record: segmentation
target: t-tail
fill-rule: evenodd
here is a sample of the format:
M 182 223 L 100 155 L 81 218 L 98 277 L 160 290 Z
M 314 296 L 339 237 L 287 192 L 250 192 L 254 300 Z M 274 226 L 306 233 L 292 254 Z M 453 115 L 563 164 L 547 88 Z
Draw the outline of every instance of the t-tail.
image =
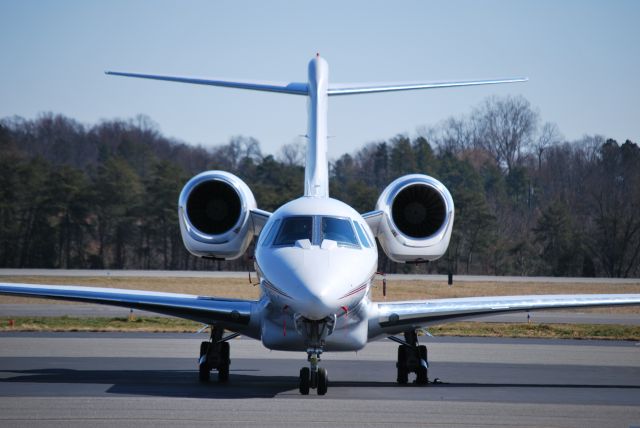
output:
M 308 104 L 307 149 L 305 171 L 305 196 L 324 198 L 329 197 L 327 145 L 328 123 L 327 124 L 328 97 L 332 96 L 426 89 L 520 82 L 528 80 L 527 78 L 516 78 L 481 80 L 433 82 L 395 82 L 371 84 L 329 84 L 329 68 L 326 60 L 318 54 L 309 62 L 307 82 L 274 82 L 175 76 L 109 71 L 105 74 L 214 86 L 308 96 Z

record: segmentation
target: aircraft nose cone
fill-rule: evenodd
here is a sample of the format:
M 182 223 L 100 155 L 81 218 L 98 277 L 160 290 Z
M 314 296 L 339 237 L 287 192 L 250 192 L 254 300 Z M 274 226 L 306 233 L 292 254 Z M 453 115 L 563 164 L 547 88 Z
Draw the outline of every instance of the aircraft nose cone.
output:
M 325 294 L 309 292 L 306 297 L 306 298 L 301 301 L 301 305 L 298 309 L 301 315 L 310 320 L 320 320 L 335 313 L 336 313 L 337 307 L 336 302 Z
M 321 320 L 336 313 L 339 307 L 336 293 L 339 293 L 335 279 L 316 271 L 314 276 L 310 271 L 297 277 L 298 284 L 296 288 L 296 298 L 293 307 L 296 311 L 306 318 L 312 320 Z

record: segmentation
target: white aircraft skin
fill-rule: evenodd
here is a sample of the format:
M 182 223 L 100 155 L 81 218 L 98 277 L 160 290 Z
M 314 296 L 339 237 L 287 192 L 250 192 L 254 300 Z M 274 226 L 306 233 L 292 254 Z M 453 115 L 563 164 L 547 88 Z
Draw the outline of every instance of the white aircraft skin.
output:
M 258 209 L 251 190 L 239 177 L 224 171 L 206 171 L 191 179 L 184 187 L 178 203 L 181 232 L 186 248 L 196 256 L 229 259 L 240 257 L 256 236 L 255 264 L 260 280 L 261 298 L 256 301 L 181 294 L 91 287 L 1 283 L 0 293 L 107 304 L 142 309 L 198 321 L 211 326 L 211 342 L 203 343 L 200 356 L 200 380 L 208 381 L 210 369 L 217 369 L 220 381 L 227 381 L 229 373 L 228 340 L 238 334 L 259 340 L 269 349 L 306 352 L 310 367 L 300 370 L 300 392 L 308 395 L 310 387 L 323 396 L 327 391 L 328 373 L 319 365 L 321 353 L 328 351 L 357 351 L 371 341 L 386 336 L 400 344 L 397 366 L 399 383 L 406 383 L 408 373 L 416 373 L 418 384 L 427 384 L 426 348 L 418 344 L 416 330 L 426 326 L 497 313 L 539 309 L 640 304 L 640 294 L 562 295 L 508 296 L 392 302 L 371 302 L 371 288 L 378 262 L 376 238 L 389 258 L 398 262 L 424 262 L 437 259 L 446 252 L 454 222 L 454 202 L 447 188 L 436 179 L 422 174 L 413 174 L 398 178 L 383 191 L 374 211 L 362 215 L 343 202 L 330 198 L 327 153 L 327 110 L 329 96 L 519 82 L 523 78 L 445 82 L 331 85 L 328 63 L 318 55 L 309 62 L 307 83 L 279 83 L 112 72 L 106 74 L 299 95 L 308 97 L 308 124 L 304 195 L 271 213 Z M 224 330 L 237 333 L 223 337 Z M 404 339 L 393 336 L 404 332 Z
M 291 246 L 278 247 L 258 244 L 255 255 L 256 264 L 261 280 L 263 293 L 271 304 L 264 317 L 261 338 L 264 345 L 270 349 L 306 351 L 305 338 L 296 330 L 294 317 L 300 316 L 307 320 L 318 321 L 336 316 L 335 333 L 326 337 L 324 350 L 357 351 L 366 345 L 369 336 L 367 331 L 370 287 L 377 267 L 377 251 L 374 246 L 355 248 L 338 246 L 335 241 L 324 239 L 319 246 L 308 241 Z M 285 218 L 297 216 L 327 216 L 350 219 L 365 227 L 369 240 L 373 242 L 373 236 L 361 215 L 347 205 L 334 199 L 305 196 L 288 203 L 273 213 L 265 227 L 268 231 L 272 224 Z M 288 320 L 292 331 L 282 334 Z

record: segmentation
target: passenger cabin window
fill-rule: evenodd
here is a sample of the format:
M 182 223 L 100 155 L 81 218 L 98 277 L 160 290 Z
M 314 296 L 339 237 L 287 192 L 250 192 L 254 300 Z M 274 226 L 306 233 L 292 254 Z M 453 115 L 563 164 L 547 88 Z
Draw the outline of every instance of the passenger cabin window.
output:
M 370 248 L 371 246 L 367 237 L 361 226 L 358 222 L 354 222 L 355 227 L 359 237 L 362 243 L 366 248 Z
M 350 220 L 344 218 L 322 217 L 321 222 L 321 237 L 320 242 L 325 239 L 333 240 L 337 242 L 339 246 L 343 246 L 360 247 L 356 237 Z
M 283 219 L 281 227 L 274 242 L 274 245 L 279 246 L 290 245 L 294 245 L 297 240 L 306 239 L 312 242 L 313 236 L 313 217 L 309 216 L 300 216 L 298 217 L 291 217 Z

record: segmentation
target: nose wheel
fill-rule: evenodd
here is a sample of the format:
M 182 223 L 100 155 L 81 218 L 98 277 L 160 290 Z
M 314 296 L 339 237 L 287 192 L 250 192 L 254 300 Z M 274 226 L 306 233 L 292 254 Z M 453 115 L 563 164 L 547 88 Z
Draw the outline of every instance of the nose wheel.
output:
M 326 369 L 318 367 L 318 363 L 320 360 L 319 356 L 321 352 L 320 350 L 315 350 L 309 353 L 309 357 L 310 367 L 304 367 L 300 369 L 299 386 L 299 390 L 302 395 L 308 395 L 311 389 L 316 389 L 318 395 L 326 395 L 328 388 L 328 373 Z
M 328 374 L 326 368 L 319 368 L 317 374 L 317 394 L 320 395 L 325 395 L 328 389 Z
M 308 367 L 304 367 L 300 369 L 299 386 L 299 390 L 302 395 L 308 395 L 310 390 L 310 370 Z

